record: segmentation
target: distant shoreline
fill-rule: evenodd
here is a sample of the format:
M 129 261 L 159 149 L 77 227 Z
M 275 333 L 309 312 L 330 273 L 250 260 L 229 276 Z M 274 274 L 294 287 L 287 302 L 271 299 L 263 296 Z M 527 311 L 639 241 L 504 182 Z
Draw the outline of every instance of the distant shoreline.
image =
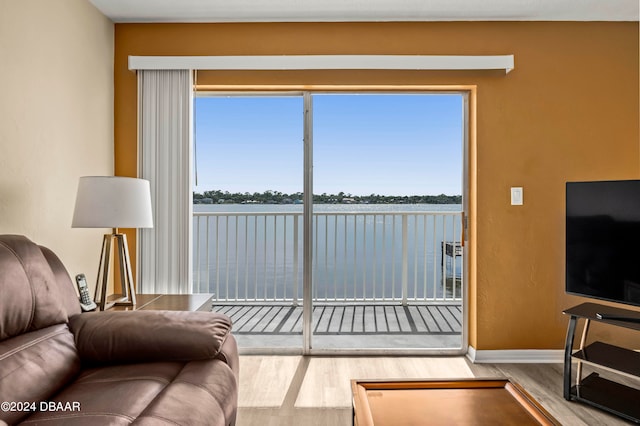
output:
M 337 194 L 313 194 L 313 204 L 462 204 L 462 195 L 425 195 L 395 196 L 372 194 L 364 196 L 357 196 L 341 192 Z M 262 193 L 231 193 L 224 191 L 218 190 L 214 191 L 206 191 L 202 193 L 193 193 L 193 204 L 270 204 L 274 205 L 287 204 L 303 204 L 303 193 L 288 194 L 275 191 L 266 191 Z
M 395 205 L 408 204 L 412 205 L 417 204 L 444 205 L 461 205 L 461 202 L 440 203 L 418 202 L 379 202 L 375 203 L 361 202 L 331 202 L 327 203 L 314 201 L 314 204 L 331 205 L 355 205 L 359 204 L 368 205 Z M 239 203 L 230 201 L 228 202 L 204 202 L 194 199 L 193 202 L 194 205 L 221 205 L 219 204 L 228 205 L 279 205 L 301 205 L 304 203 L 300 200 L 299 202 L 242 202 Z

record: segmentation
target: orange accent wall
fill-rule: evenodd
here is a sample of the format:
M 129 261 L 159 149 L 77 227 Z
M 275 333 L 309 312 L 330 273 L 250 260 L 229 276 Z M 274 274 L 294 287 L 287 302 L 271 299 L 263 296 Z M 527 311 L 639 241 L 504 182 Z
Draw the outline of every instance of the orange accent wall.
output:
M 137 168 L 136 76 L 126 68 L 128 55 L 246 55 L 317 54 L 423 54 L 468 55 L 515 54 L 515 70 L 506 75 L 498 71 L 359 71 L 199 72 L 199 84 L 361 84 L 476 85 L 477 169 L 471 171 L 477 177 L 475 215 L 471 219 L 476 265 L 470 285 L 470 344 L 480 350 L 503 349 L 562 349 L 567 321 L 560 312 L 581 300 L 564 294 L 564 183 L 569 180 L 640 178 L 639 95 L 639 44 L 638 23 L 558 22 L 452 22 L 444 23 L 259 23 L 237 24 L 115 24 L 115 174 L 135 177 Z M 524 187 L 524 206 L 510 206 L 509 187 Z M 135 236 L 128 236 L 135 247 Z

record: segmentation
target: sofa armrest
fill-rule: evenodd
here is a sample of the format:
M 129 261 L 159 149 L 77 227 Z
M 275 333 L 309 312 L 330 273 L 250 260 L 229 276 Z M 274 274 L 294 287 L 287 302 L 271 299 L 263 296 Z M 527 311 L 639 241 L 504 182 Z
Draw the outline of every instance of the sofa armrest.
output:
M 218 356 L 231 330 L 231 320 L 224 314 L 209 312 L 162 311 L 114 311 L 79 314 L 71 317 L 69 323 L 70 328 L 73 333 L 80 358 L 84 362 L 97 362 L 101 363 L 122 362 L 184 361 L 208 359 Z

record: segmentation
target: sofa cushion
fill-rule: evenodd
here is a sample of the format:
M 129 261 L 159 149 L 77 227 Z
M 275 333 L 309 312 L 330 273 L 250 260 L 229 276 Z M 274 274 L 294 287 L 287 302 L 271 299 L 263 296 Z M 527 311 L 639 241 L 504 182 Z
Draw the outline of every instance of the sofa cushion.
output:
M 61 302 L 55 277 L 48 262 L 39 247 L 23 236 L 3 235 L 0 239 L 0 286 L 2 292 L 0 299 L 0 341 L 24 333 L 41 329 L 53 325 L 67 322 L 67 314 Z
M 135 424 L 148 425 L 194 425 L 223 426 L 231 423 L 235 420 L 238 391 L 235 376 L 227 364 L 219 360 L 208 360 L 206 361 L 195 361 L 188 363 L 176 378 L 145 410 Z
M 48 424 L 83 425 L 126 425 L 130 424 L 177 425 L 226 425 L 235 417 L 237 396 L 236 379 L 228 366 L 219 359 L 186 363 L 172 362 L 133 364 L 96 368 L 85 370 L 78 379 L 53 398 L 52 402 L 62 402 L 69 410 L 42 412 L 34 414 L 22 424 Z M 80 410 L 74 410 L 74 402 Z
M 66 324 L 60 324 L 17 336 L 0 342 L 0 402 L 33 402 L 37 404 L 46 401 L 77 376 L 80 369 L 80 362 L 74 344 L 73 337 Z M 0 419 L 12 424 L 27 416 L 29 412 L 11 411 L 0 411 Z

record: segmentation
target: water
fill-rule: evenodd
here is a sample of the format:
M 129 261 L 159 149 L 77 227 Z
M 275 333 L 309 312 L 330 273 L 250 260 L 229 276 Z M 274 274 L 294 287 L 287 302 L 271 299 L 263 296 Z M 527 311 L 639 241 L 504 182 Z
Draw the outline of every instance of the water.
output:
M 461 205 L 400 204 L 315 204 L 314 208 L 313 281 L 315 298 L 321 300 L 337 300 L 371 298 L 401 299 L 405 288 L 408 299 L 460 297 L 460 280 L 462 273 L 462 257 L 442 256 L 442 241 L 460 242 L 460 215 L 451 213 L 461 211 Z M 194 216 L 194 291 L 215 293 L 220 298 L 248 300 L 302 299 L 302 205 L 219 204 L 215 205 L 194 205 L 194 213 L 217 213 L 215 216 Z M 423 212 L 435 212 L 429 216 Z

